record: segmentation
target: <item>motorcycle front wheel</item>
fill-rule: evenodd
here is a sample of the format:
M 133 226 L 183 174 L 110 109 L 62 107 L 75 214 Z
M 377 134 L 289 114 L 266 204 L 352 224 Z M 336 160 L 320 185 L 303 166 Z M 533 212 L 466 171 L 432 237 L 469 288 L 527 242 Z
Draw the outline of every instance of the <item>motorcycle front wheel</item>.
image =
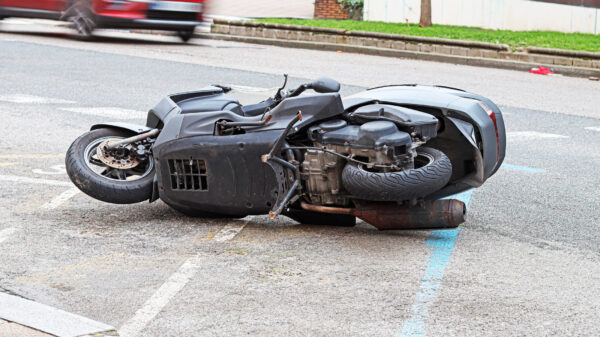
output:
M 67 152 L 65 161 L 67 172 L 71 180 L 81 191 L 94 198 L 106 202 L 118 204 L 128 204 L 140 202 L 147 200 L 151 197 L 155 170 L 152 158 L 129 165 L 125 168 L 116 168 L 106 165 L 107 158 L 100 159 L 98 155 L 98 146 L 108 141 L 123 139 L 134 135 L 123 130 L 108 128 L 102 128 L 85 133 L 74 141 Z M 108 158 L 110 160 L 115 158 Z

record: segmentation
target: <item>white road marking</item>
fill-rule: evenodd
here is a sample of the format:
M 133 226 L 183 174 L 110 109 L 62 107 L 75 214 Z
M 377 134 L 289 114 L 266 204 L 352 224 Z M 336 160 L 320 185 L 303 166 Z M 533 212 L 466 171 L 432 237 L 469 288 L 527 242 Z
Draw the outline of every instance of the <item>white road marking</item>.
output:
M 63 154 L 12 154 L 8 155 L 0 155 L 0 159 L 34 159 L 53 158 L 63 158 L 66 156 Z
M 600 132 L 600 126 L 596 126 L 598 127 L 586 127 L 585 129 L 593 131 L 597 131 Z
M 76 103 L 73 101 L 60 99 L 29 95 L 21 94 L 17 94 L 13 95 L 0 95 L 0 101 L 23 104 L 71 104 Z
M 226 225 L 212 238 L 212 241 L 219 242 L 223 242 L 228 241 L 234 238 L 237 234 L 241 232 L 246 225 L 255 217 L 253 216 L 248 216 L 243 219 L 237 221 Z
M 544 133 L 533 131 L 516 131 L 514 132 L 507 132 L 506 134 L 508 139 L 512 141 L 524 141 L 544 139 L 561 139 L 570 138 L 567 136 L 556 134 Z
M 71 182 L 55 180 L 43 179 L 32 178 L 20 176 L 8 175 L 0 175 L 0 181 L 24 183 L 43 185 L 58 186 L 63 186 L 72 187 L 73 185 Z
M 146 326 L 164 307 L 189 281 L 198 271 L 200 264 L 200 256 L 197 255 L 190 258 L 181 265 L 176 272 L 169 277 L 169 278 L 135 314 L 131 319 L 124 323 L 122 327 L 118 330 L 119 336 L 124 337 L 136 337 Z
M 120 337 L 136 337 L 147 325 L 168 303 L 189 281 L 196 273 L 200 267 L 200 263 L 203 259 L 199 254 L 186 260 L 152 296 L 135 314 L 132 318 L 125 322 L 118 332 Z M 213 238 L 212 240 L 216 242 L 224 242 L 233 239 L 255 216 L 248 216 L 243 219 L 227 225 L 220 230 Z
M 13 227 L 9 227 L 2 230 L 0 230 L 0 243 L 1 243 L 7 239 L 9 239 L 7 238 L 18 230 L 18 229 Z
M 88 115 L 92 115 L 110 118 L 121 119 L 145 119 L 147 116 L 147 112 L 113 107 L 73 107 L 71 108 L 60 108 L 60 110 Z
M 58 165 L 54 165 L 50 167 L 51 170 L 36 169 L 32 169 L 32 172 L 36 174 L 49 175 L 61 175 L 66 173 L 66 169 L 65 165 L 60 164 Z
M 56 208 L 60 206 L 71 198 L 80 193 L 80 190 L 76 188 L 72 188 L 70 189 L 65 191 L 57 196 L 53 198 L 48 202 L 41 206 L 40 209 L 45 210 L 51 210 Z

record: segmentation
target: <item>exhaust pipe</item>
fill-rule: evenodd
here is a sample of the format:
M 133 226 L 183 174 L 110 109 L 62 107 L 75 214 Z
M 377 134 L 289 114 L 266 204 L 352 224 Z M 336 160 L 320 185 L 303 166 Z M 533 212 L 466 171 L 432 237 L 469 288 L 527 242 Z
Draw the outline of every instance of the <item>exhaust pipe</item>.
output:
M 325 213 L 340 214 L 351 214 L 372 225 L 380 230 L 415 230 L 438 229 L 449 229 L 457 227 L 466 220 L 466 207 L 464 203 L 458 200 L 452 199 L 446 199 L 442 200 L 429 200 L 420 202 L 413 206 L 406 204 L 402 205 L 360 202 L 356 202 L 355 208 L 343 208 L 313 205 L 301 201 L 301 207 L 306 210 Z

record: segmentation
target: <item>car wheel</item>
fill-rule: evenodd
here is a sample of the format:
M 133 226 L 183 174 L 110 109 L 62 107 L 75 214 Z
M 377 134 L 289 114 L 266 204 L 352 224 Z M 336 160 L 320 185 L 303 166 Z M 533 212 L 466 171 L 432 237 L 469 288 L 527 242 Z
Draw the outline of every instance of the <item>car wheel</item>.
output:
M 194 33 L 194 29 L 193 28 L 191 29 L 178 31 L 177 34 L 183 42 L 187 42 L 192 38 Z
M 92 37 L 92 33 L 96 26 L 96 25 L 89 1 L 77 1 L 69 10 L 71 14 L 66 19 L 73 24 L 73 27 L 76 31 L 78 38 L 84 40 L 90 40 Z

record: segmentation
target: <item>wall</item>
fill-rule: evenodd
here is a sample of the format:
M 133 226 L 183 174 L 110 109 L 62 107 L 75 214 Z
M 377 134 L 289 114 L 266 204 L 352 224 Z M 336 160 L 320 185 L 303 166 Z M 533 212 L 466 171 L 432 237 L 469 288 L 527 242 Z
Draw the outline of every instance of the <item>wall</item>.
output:
M 521 30 L 550 30 L 567 32 L 600 33 L 600 8 L 576 6 L 540 1 L 516 0 L 432 0 L 432 19 L 434 24 L 440 24 L 470 26 L 494 29 Z M 420 13 L 420 0 L 365 0 L 364 13 L 364 19 L 372 21 L 401 22 L 418 22 Z
M 335 0 L 315 0 L 314 11 L 314 18 L 319 19 L 348 19 L 348 9 L 342 9 L 339 3 Z

